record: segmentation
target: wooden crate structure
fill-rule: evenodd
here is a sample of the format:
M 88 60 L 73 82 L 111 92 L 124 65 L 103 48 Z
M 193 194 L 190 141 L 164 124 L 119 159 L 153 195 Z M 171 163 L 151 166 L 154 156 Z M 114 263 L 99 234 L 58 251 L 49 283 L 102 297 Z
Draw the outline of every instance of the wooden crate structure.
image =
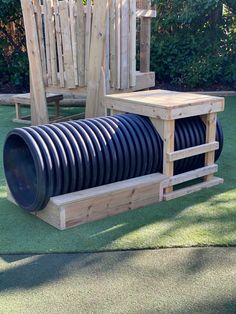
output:
M 163 174 L 169 177 L 161 183 L 164 190 L 163 195 L 163 200 L 169 200 L 222 183 L 223 179 L 212 176 L 218 169 L 214 163 L 215 151 L 219 148 L 219 144 L 216 140 L 216 124 L 217 112 L 224 111 L 224 100 L 223 98 L 204 95 L 200 95 L 191 93 L 183 93 L 164 90 L 152 90 L 120 95 L 118 94 L 105 96 L 104 104 L 107 109 L 111 110 L 112 114 L 129 112 L 149 117 L 163 140 Z M 175 120 L 182 118 L 192 117 L 190 116 L 201 116 L 206 126 L 206 143 L 202 145 L 197 146 L 177 151 L 174 151 Z M 184 174 L 174 175 L 174 161 L 205 153 L 205 166 L 199 169 L 183 173 Z M 173 187 L 184 182 L 190 181 L 204 176 L 204 182 L 173 191 Z
M 89 95 L 87 103 L 87 116 L 98 116 L 102 110 L 101 102 L 98 101 L 100 91 L 110 93 L 120 90 L 134 91 L 152 87 L 155 83 L 155 74 L 147 70 L 141 72 L 136 70 L 136 18 L 149 20 L 156 15 L 154 10 L 146 10 L 136 9 L 136 0 L 87 0 L 87 4 L 83 5 L 82 0 L 21 0 L 25 29 L 32 84 L 32 92 L 34 99 L 33 124 L 48 123 L 45 92 L 62 93 Z M 141 64 L 146 60 L 145 55 L 140 60 Z M 150 34 L 146 34 L 146 38 L 150 38 Z M 144 30 L 141 37 L 145 37 Z M 146 47 L 150 49 L 150 42 Z
M 188 93 L 181 93 L 162 90 L 149 91 L 133 93 L 118 94 L 106 96 L 104 101 L 107 110 L 111 110 L 111 114 L 122 113 L 129 112 L 149 117 L 163 140 L 163 174 L 159 173 L 152 174 L 72 193 L 51 198 L 47 206 L 44 210 L 34 213 L 38 217 L 48 223 L 61 230 L 76 226 L 84 223 L 163 201 L 172 199 L 223 183 L 223 179 L 214 176 L 219 167 L 214 163 L 215 150 L 219 148 L 219 144 L 216 140 L 216 113 L 224 110 L 224 99 L 222 98 Z M 174 139 L 175 123 L 176 119 L 200 115 L 206 124 L 206 144 L 177 151 L 174 151 Z M 173 161 L 195 155 L 205 153 L 205 166 L 201 168 L 183 173 L 178 175 L 174 175 L 173 170 Z M 197 178 L 204 178 L 203 182 L 191 185 L 174 191 L 172 187 Z M 8 192 L 8 198 L 14 202 L 12 198 Z

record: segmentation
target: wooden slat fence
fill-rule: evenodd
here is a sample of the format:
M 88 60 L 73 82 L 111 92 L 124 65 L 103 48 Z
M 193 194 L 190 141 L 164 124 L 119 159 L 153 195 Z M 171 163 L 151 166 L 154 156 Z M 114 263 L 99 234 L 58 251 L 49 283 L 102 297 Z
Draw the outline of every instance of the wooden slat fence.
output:
M 81 0 L 29 0 L 32 1 L 36 24 L 38 33 L 38 37 L 44 82 L 46 86 L 52 86 L 60 88 L 72 89 L 87 86 L 89 58 L 90 54 L 91 36 L 93 17 L 93 1 L 87 0 L 87 4 L 83 5 Z M 106 79 L 111 87 L 117 89 L 126 89 L 135 86 L 136 70 L 136 0 L 109 0 L 109 12 L 107 17 L 106 36 L 106 51 L 104 59 Z

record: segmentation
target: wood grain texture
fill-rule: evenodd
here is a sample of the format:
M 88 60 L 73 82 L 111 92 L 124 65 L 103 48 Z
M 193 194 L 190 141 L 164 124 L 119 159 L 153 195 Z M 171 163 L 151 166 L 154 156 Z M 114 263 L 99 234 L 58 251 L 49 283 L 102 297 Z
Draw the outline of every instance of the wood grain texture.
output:
M 34 100 L 33 107 L 33 117 L 32 117 L 34 124 L 41 124 L 48 123 L 48 116 L 44 85 L 42 64 L 41 63 L 39 42 L 38 39 L 37 25 L 35 19 L 35 15 L 33 6 L 32 2 L 25 0 L 21 0 L 26 36 L 27 50 L 29 61 L 32 84 L 31 92 L 33 93 Z
M 67 88 L 75 88 L 74 66 L 72 53 L 72 49 L 71 32 L 69 20 L 69 9 L 68 2 L 66 1 L 59 1 L 59 9 L 61 28 L 62 40 L 63 50 L 64 72 L 65 70 L 65 83 Z
M 61 28 L 58 4 L 58 0 L 53 0 L 53 4 L 55 19 L 56 41 L 57 39 L 57 57 L 58 63 L 59 81 L 59 85 L 61 88 L 65 87 L 64 70 L 63 56 L 62 47 L 62 39 Z
M 107 108 L 121 110 L 125 112 L 131 112 L 144 115 L 151 117 L 159 117 L 164 120 L 170 120 L 199 115 L 203 114 L 207 114 L 210 112 L 219 112 L 224 110 L 224 99 L 219 97 L 210 96 L 187 93 L 176 92 L 164 90 L 151 90 L 149 91 L 144 91 L 133 93 L 114 94 L 105 96 L 104 102 Z
M 134 87 L 136 84 L 136 0 L 129 0 L 130 17 L 129 22 L 130 24 L 129 29 L 130 27 L 129 50 L 129 85 L 130 87 Z
M 192 193 L 197 192 L 203 189 L 210 188 L 217 185 L 222 184 L 223 184 L 224 180 L 220 178 L 214 177 L 211 180 L 197 184 L 181 189 L 168 193 L 164 194 L 163 198 L 167 201 L 170 200 L 175 199 L 179 197 L 185 196 Z
M 61 230 L 69 228 L 91 221 L 97 220 L 123 212 L 146 206 L 161 201 L 162 197 L 162 193 L 160 190 L 160 183 L 167 177 L 157 173 L 110 184 L 81 191 L 55 197 L 51 198 L 49 203 L 44 210 L 37 212 L 37 216 L 46 222 Z
M 213 142 L 196 146 L 187 148 L 182 150 L 177 151 L 167 154 L 167 160 L 171 162 L 172 161 L 180 160 L 181 159 L 190 157 L 209 152 L 212 152 L 219 149 L 219 142 L 213 141 Z
M 79 86 L 84 88 L 85 84 L 85 21 L 84 8 L 82 2 L 83 1 L 77 1 L 77 18 L 76 22 L 77 36 L 77 50 L 78 62 L 79 74 L 78 72 Z
M 143 72 L 149 72 L 150 70 L 150 53 L 151 33 L 151 18 L 148 18 L 143 16 L 142 18 L 141 16 L 140 35 L 140 71 Z M 151 0 L 142 0 L 141 5 L 142 5 L 142 9 L 147 9 L 147 10 L 151 9 Z
M 95 1 L 94 7 L 94 11 L 92 32 L 91 49 L 89 61 L 88 82 L 87 92 L 86 113 L 86 117 L 90 117 L 103 116 L 105 113 L 105 108 L 101 104 L 103 101 L 104 94 L 101 102 L 101 95 L 99 94 L 100 84 L 104 84 L 103 80 L 101 80 L 102 70 L 103 65 L 104 67 L 104 62 L 106 34 L 106 27 L 108 8 L 108 0 L 103 0 L 101 1 Z

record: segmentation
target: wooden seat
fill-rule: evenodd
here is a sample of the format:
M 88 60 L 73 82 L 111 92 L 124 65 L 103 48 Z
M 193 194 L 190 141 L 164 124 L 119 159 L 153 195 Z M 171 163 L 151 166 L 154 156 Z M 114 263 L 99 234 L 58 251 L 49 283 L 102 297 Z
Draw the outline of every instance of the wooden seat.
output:
M 20 94 L 14 95 L 11 99 L 14 104 L 15 104 L 16 116 L 13 120 L 13 122 L 25 123 L 26 124 L 31 124 L 31 117 L 30 115 L 24 116 L 22 116 L 21 109 L 22 106 L 30 106 L 31 102 L 31 100 L 30 93 L 26 93 L 24 94 Z M 60 94 L 46 93 L 46 99 L 47 105 L 50 104 L 54 104 L 55 106 L 55 118 L 59 119 L 60 109 L 60 100 L 64 99 L 62 94 Z

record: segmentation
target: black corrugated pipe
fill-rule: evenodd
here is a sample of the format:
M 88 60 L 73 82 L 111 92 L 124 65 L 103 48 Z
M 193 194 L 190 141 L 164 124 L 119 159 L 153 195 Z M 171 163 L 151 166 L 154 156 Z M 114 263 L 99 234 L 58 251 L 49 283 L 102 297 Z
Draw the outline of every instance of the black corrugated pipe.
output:
M 42 210 L 47 204 L 50 197 L 131 178 L 162 171 L 163 157 L 163 143 L 158 133 L 148 118 L 132 114 L 126 114 L 113 116 L 37 126 L 13 129 L 7 136 L 4 147 L 4 166 L 5 174 L 9 188 L 18 205 L 29 211 Z M 199 117 L 194 117 L 176 120 L 175 143 L 175 150 L 179 150 L 205 143 L 205 125 Z M 204 155 L 199 155 L 174 162 L 175 174 L 184 172 L 204 166 Z M 218 120 L 216 140 L 220 142 L 220 147 L 216 154 L 216 160 L 220 156 L 223 145 L 223 134 L 221 126 Z

